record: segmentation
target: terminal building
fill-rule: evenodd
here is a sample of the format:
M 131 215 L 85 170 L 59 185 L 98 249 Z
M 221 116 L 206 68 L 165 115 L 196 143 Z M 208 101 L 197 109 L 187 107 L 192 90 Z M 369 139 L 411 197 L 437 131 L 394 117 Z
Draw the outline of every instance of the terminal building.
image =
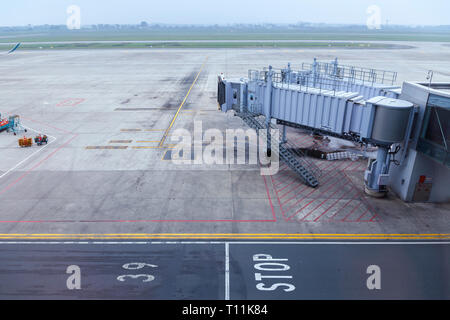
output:
M 450 202 L 450 152 L 449 148 L 450 142 L 450 83 L 433 83 L 429 84 L 409 82 L 405 82 L 402 87 L 400 99 L 409 101 L 418 107 L 418 111 L 404 161 L 400 166 L 392 166 L 390 176 L 390 187 L 402 200 L 410 202 Z M 403 143 L 402 148 L 406 147 Z

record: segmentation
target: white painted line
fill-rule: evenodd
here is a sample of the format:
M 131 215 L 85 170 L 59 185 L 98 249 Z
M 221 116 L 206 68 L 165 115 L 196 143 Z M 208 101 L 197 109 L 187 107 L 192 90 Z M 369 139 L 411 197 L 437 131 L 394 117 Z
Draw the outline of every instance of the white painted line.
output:
M 0 179 L 2 178 L 14 170 L 32 157 L 38 153 L 43 151 L 46 148 L 57 140 L 56 137 L 46 134 L 48 137 L 53 138 L 53 140 L 43 147 L 40 147 L 39 150 L 36 151 L 29 156 L 25 158 L 25 159 L 21 161 L 13 167 L 1 175 L 0 174 Z M 35 132 L 39 134 L 44 134 L 40 132 L 28 127 L 24 126 L 23 127 L 27 129 Z
M 149 242 L 109 242 L 108 245 L 145 245 L 150 244 Z M 104 244 L 106 243 L 100 242 L 94 242 L 91 244 L 100 245 Z
M 225 244 L 225 299 L 226 301 L 230 300 L 230 282 L 229 255 L 229 244 L 227 241 Z

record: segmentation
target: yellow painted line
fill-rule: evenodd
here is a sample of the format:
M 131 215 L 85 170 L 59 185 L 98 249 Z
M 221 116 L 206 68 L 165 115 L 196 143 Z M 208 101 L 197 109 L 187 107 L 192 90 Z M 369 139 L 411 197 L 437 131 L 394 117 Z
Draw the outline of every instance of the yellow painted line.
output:
M 132 149 L 172 149 L 176 147 L 166 146 L 140 146 L 142 147 L 138 146 L 134 146 L 136 147 L 132 147 Z
M 148 132 L 163 132 L 167 130 L 165 129 L 122 129 L 119 131 L 124 132 L 143 132 L 141 131 Z M 159 140 L 158 142 L 160 142 Z
M 158 143 L 161 141 L 136 141 L 136 143 Z
M 170 150 L 166 150 L 163 154 L 162 159 L 161 157 L 161 161 L 167 161 L 169 160 L 165 160 L 165 158 L 167 154 L 169 151 Z
M 22 234 L 10 233 L 8 234 L 0 234 L 0 236 L 8 236 L 12 235 L 17 236 L 30 236 L 28 235 L 37 236 L 65 236 L 69 235 L 74 236 L 95 236 L 99 235 L 104 236 L 127 236 L 131 235 L 138 236 L 164 236 L 168 235 L 173 236 L 199 236 L 197 235 L 206 236 L 239 236 L 237 235 L 246 236 L 313 236 L 311 235 L 320 236 L 377 236 L 450 236 L 450 234 L 443 234 L 439 233 L 433 234 L 331 234 L 299 234 L 295 233 L 291 234 L 285 233 L 244 233 L 240 234 L 232 233 L 134 233 L 130 234 L 126 233 L 111 233 L 99 234 L 95 233 L 77 234 L 67 234 L 59 233 L 61 234 L 52 233 L 30 234 Z
M 179 115 L 182 108 L 186 102 L 189 96 L 203 69 L 208 59 L 208 57 L 207 56 L 201 67 L 196 77 L 191 85 L 189 90 L 184 98 L 177 111 L 172 120 L 172 121 L 169 126 L 166 130 L 164 135 L 160 142 L 159 146 L 161 147 L 163 146 L 168 135 L 175 122 Z
M 425 238 L 415 237 L 393 238 L 385 237 L 387 238 L 373 238 L 367 237 L 351 238 L 319 237 L 282 237 L 284 238 L 276 237 L 188 237 L 190 236 L 182 237 L 174 237 L 166 236 L 164 237 L 54 237 L 50 238 L 46 237 L 28 237 L 24 238 L 10 237 L 0 237 L 0 240 L 47 240 L 45 241 L 54 240 L 156 240 L 154 239 L 163 240 L 331 240 L 336 241 L 349 240 L 353 241 L 360 240 L 366 240 L 370 241 L 379 240 L 389 240 L 391 241 L 408 240 L 425 241 L 450 240 L 450 238 Z
M 190 113 L 191 112 L 185 114 L 187 114 L 193 116 L 203 115 L 207 115 L 207 113 L 201 112 L 194 112 Z M 183 111 L 182 113 L 184 113 Z
M 128 146 L 88 146 L 84 149 L 89 150 L 124 150 L 128 148 Z
M 181 111 L 182 113 L 197 112 L 215 112 L 216 114 L 217 110 L 213 109 L 194 109 L 192 110 L 185 110 Z

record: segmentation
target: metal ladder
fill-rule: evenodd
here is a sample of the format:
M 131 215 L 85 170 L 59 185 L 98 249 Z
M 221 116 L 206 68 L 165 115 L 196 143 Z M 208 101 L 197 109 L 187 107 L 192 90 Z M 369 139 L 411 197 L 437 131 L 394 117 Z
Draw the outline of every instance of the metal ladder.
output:
M 287 148 L 286 144 L 280 142 L 280 137 L 269 137 L 268 142 L 270 144 L 273 138 L 279 145 L 279 157 L 296 173 L 297 173 L 304 183 L 309 186 L 315 188 L 319 186 L 319 182 L 316 176 L 320 174 L 320 169 L 313 164 L 303 159 L 304 155 L 302 152 L 297 150 L 293 152 Z M 256 115 L 246 112 L 244 113 L 236 113 L 236 116 L 240 117 L 249 127 L 256 130 L 258 135 L 264 139 L 268 139 L 265 131 L 260 132 L 260 128 L 267 130 L 265 123 L 258 120 Z

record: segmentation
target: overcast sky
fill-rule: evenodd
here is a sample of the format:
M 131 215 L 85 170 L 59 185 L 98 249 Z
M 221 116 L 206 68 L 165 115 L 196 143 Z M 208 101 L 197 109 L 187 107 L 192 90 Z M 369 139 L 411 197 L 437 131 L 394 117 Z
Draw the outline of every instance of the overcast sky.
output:
M 269 23 L 295 23 L 301 21 L 311 22 L 365 24 L 369 16 L 366 9 L 372 5 L 377 5 L 381 10 L 381 20 L 383 24 L 388 20 L 390 24 L 417 25 L 435 25 L 450 24 L 450 0 L 444 0 L 267 0 L 161 0 L 157 1 L 153 0 L 0 0 L 0 26 L 5 26 L 51 24 L 65 24 L 68 16 L 66 10 L 69 5 L 78 5 L 81 9 L 81 24 L 136 24 L 143 20 L 152 23 L 187 24 Z

